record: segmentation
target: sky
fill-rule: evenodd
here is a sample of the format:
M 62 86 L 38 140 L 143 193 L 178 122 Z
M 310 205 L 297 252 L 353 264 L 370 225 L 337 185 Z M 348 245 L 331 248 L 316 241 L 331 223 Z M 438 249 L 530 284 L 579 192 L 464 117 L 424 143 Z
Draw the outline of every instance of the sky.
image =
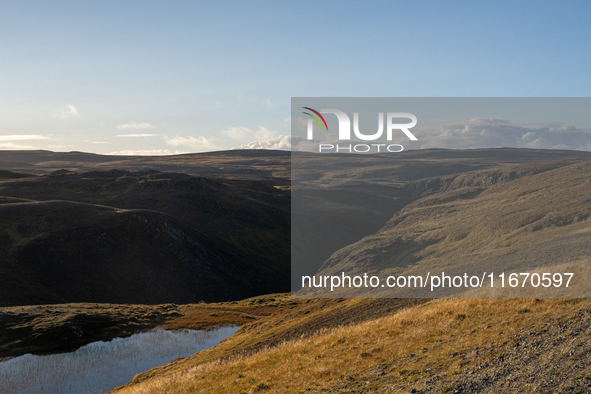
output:
M 55 151 L 82 151 L 106 154 L 168 154 L 254 147 L 284 147 L 290 133 L 290 97 L 588 97 L 591 87 L 591 3 L 587 1 L 503 1 L 485 2 L 463 1 L 207 1 L 21 1 L 0 2 L 0 149 L 45 149 Z
M 359 152 L 377 153 L 377 144 L 397 144 L 400 150 L 437 148 L 458 149 L 499 148 L 562 149 L 568 150 L 591 151 L 591 97 L 431 97 L 405 98 L 386 97 L 376 98 L 362 97 L 344 98 L 316 97 L 292 98 L 291 139 L 275 138 L 267 141 L 267 146 L 259 141 L 249 143 L 248 147 L 268 148 L 269 142 L 274 142 L 275 148 L 319 152 L 321 144 L 326 144 L 324 152 L 334 152 L 340 145 L 339 152 L 346 152 L 352 144 L 371 144 L 355 148 Z M 340 121 L 333 110 L 341 111 L 344 116 Z M 388 116 L 396 113 L 402 116 Z M 387 127 L 391 123 L 398 126 Z M 347 118 L 346 123 L 340 124 Z

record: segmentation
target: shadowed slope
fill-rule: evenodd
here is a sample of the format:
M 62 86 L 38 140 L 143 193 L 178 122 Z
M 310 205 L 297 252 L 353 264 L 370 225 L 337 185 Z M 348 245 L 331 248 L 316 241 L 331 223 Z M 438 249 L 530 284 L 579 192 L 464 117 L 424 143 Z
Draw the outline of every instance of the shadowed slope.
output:
M 242 264 L 246 264 L 260 274 L 267 271 L 273 275 L 265 274 L 260 279 L 273 282 L 261 286 L 277 291 L 287 291 L 289 272 L 289 203 L 289 192 L 276 187 L 288 182 L 280 179 L 256 180 L 215 179 L 176 173 L 160 173 L 156 171 L 138 171 L 132 172 L 119 170 L 86 172 L 79 174 L 62 170 L 47 175 L 24 180 L 0 183 L 0 195 L 37 200 L 57 199 L 105 205 L 125 209 L 144 209 L 165 213 L 202 234 L 206 234 L 224 249 L 231 250 Z
M 15 305 L 74 302 L 145 303 L 184 302 L 196 302 L 202 300 L 237 299 L 273 289 L 273 274 L 244 264 L 243 257 L 235 254 L 217 240 L 183 224 L 169 215 L 149 210 L 125 210 L 102 206 L 62 201 L 4 204 L 0 206 L 0 238 L 2 242 L 0 273 L 0 298 L 2 306 Z

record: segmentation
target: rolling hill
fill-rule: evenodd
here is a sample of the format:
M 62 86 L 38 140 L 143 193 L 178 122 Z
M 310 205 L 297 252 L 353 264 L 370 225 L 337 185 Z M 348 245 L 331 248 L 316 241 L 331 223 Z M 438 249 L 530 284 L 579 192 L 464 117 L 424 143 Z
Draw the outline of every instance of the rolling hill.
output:
M 587 152 L 520 149 L 430 150 L 366 156 L 324 155 L 270 151 L 233 151 L 158 157 L 128 157 L 40 151 L 0 151 L 0 202 L 4 209 L 18 209 L 19 214 L 0 216 L 3 286 L 2 305 L 65 302 L 134 302 L 141 303 L 223 301 L 268 293 L 300 288 L 301 275 L 330 274 L 339 271 L 384 273 L 420 272 L 429 266 L 459 270 L 475 261 L 485 267 L 499 267 L 523 256 L 538 264 L 543 253 L 553 265 L 584 258 L 588 209 L 586 162 L 591 158 Z M 42 282 L 35 282 L 42 257 L 61 275 L 41 275 Z M 158 242 L 155 238 L 164 226 L 187 235 Z M 156 250 L 164 250 L 170 270 L 158 270 Z M 61 283 L 84 282 L 85 293 L 71 292 Z M 104 256 L 117 264 L 117 281 L 110 277 Z M 198 278 L 210 275 L 208 269 L 217 270 L 210 288 Z M 556 254 L 555 244 L 566 241 L 566 252 Z M 141 277 L 164 275 L 159 285 Z M 104 238 L 110 228 L 120 230 L 110 238 Z M 545 213 L 546 201 L 552 204 L 553 214 Z M 183 271 L 191 272 L 190 279 L 181 277 Z M 203 247 L 199 252 L 191 243 L 197 243 Z M 72 207 L 55 210 L 56 205 Z
M 66 164 L 65 159 L 71 159 L 70 168 L 88 157 L 94 158 L 83 163 L 87 171 L 60 169 L 34 175 L 6 171 L 0 183 L 0 286 L 0 306 L 75 302 L 145 303 L 225 301 L 289 289 L 289 192 L 280 187 L 289 183 L 289 179 L 268 177 L 267 170 L 237 179 L 227 173 L 220 176 L 195 176 L 184 173 L 169 173 L 128 165 L 128 169 L 96 169 L 92 166 L 106 161 L 87 154 L 51 154 L 31 152 L 5 155 L 4 159 L 28 160 L 32 165 L 54 163 Z M 247 153 L 234 160 L 272 163 L 284 160 L 282 152 L 271 154 L 263 152 L 258 158 Z M 199 157 L 191 171 L 198 166 L 232 167 L 231 163 L 209 161 Z M 236 165 L 230 172 L 248 173 L 252 167 Z M 156 158 L 153 167 L 159 168 L 160 159 Z
M 295 298 L 288 294 L 272 294 L 218 304 L 173 305 L 169 302 L 228 301 L 290 288 L 289 259 L 295 264 L 291 277 L 306 273 L 328 275 L 346 270 L 348 274 L 367 272 L 383 275 L 417 274 L 436 269 L 451 274 L 473 270 L 580 270 L 577 293 L 554 290 L 553 297 L 586 296 L 591 228 L 591 155 L 585 152 L 514 149 L 487 149 L 459 151 L 431 150 L 367 156 L 293 154 L 290 180 L 290 157 L 284 153 L 241 151 L 154 158 L 99 157 L 84 161 L 86 154 L 0 153 L 0 176 L 0 299 L 6 307 L 0 310 L 1 342 L 7 345 L 6 355 L 69 349 L 98 338 L 125 335 L 163 323 L 169 328 L 200 328 L 232 323 L 242 325 L 236 334 L 212 348 L 143 373 L 112 393 L 274 392 L 427 393 L 476 392 L 587 392 L 591 386 L 589 371 L 591 306 L 586 299 L 406 298 L 334 298 L 338 296 L 430 297 L 429 293 L 303 293 L 330 298 Z M 441 296 L 530 297 L 546 296 L 519 289 L 515 292 L 445 293 Z M 76 339 L 70 327 L 75 322 L 89 334 Z M 167 303 L 157 306 L 94 304 L 98 303 Z M 16 305 L 77 302 L 77 304 L 20 307 Z
M 406 299 L 333 299 L 307 300 L 299 299 L 292 307 L 243 326 L 235 334 L 215 347 L 140 374 L 127 384 L 108 392 L 113 394 L 192 393 L 366 393 L 548 393 L 563 392 L 586 393 L 591 386 L 590 362 L 591 348 L 591 306 L 589 300 L 495 299 L 450 299 L 428 300 Z M 284 298 L 273 295 L 272 299 L 278 301 Z

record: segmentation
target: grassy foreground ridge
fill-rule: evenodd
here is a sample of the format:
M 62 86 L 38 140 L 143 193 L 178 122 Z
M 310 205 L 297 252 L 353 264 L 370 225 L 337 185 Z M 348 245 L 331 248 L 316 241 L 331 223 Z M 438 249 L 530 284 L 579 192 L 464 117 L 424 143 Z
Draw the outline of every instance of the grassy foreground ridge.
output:
M 591 390 L 591 302 L 587 300 L 495 299 L 445 299 L 422 302 L 399 300 L 336 299 L 332 300 L 311 300 L 288 313 L 279 312 L 267 318 L 244 326 L 232 337 L 213 348 L 136 376 L 133 381 L 110 393 L 254 393 L 259 392 L 282 393 L 410 393 L 482 392 L 487 393 L 512 392 L 564 392 L 583 393 Z M 378 303 L 391 303 L 381 318 L 368 318 L 363 314 L 380 308 Z M 309 327 L 307 332 L 302 332 L 296 327 Z

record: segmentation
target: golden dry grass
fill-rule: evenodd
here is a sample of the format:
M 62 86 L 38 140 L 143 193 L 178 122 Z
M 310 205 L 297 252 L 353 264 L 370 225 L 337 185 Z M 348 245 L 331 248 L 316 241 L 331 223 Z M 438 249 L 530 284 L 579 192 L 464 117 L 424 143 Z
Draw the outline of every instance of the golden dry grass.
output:
M 493 342 L 501 345 L 512 341 L 513 336 L 525 327 L 532 327 L 548 320 L 566 316 L 591 305 L 590 300 L 486 299 L 443 299 L 403 310 L 386 317 L 352 326 L 320 331 L 311 338 L 294 340 L 247 356 L 237 356 L 224 360 L 218 359 L 187 369 L 180 368 L 173 373 L 163 377 L 157 375 L 147 380 L 116 390 L 117 394 L 138 393 L 252 393 L 258 392 L 291 393 L 320 390 L 344 385 L 365 375 L 384 362 L 393 368 L 391 379 L 399 388 L 418 384 L 424 370 L 452 376 L 467 362 L 454 356 Z M 367 389 L 379 389 L 380 382 Z M 399 392 L 391 386 L 390 392 Z

